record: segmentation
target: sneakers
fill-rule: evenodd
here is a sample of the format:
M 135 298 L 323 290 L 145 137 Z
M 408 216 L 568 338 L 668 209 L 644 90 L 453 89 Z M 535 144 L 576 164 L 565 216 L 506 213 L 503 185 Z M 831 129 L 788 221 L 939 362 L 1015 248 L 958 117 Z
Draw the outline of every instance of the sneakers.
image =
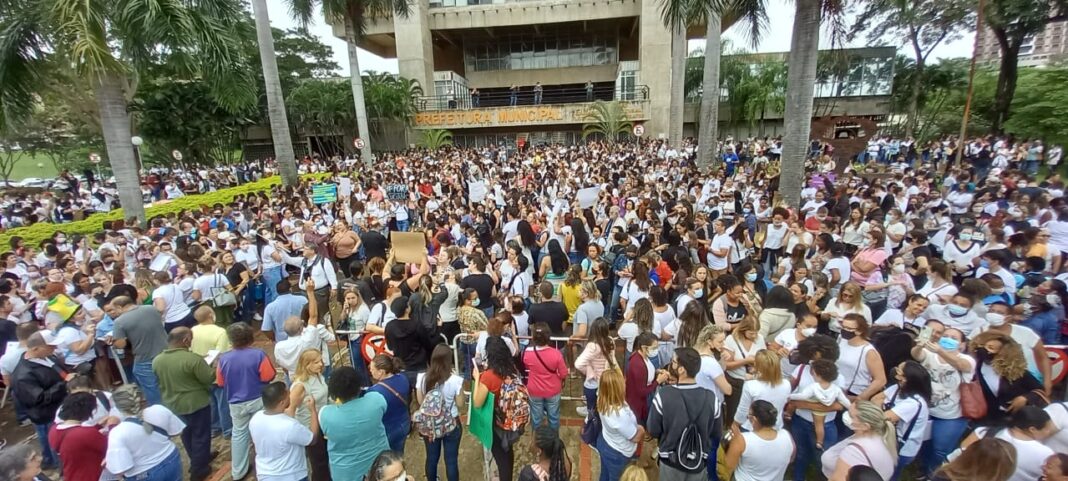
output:
M 576 409 L 577 414 L 585 419 L 588 415 L 588 410 L 586 406 L 577 406 Z
M 262 321 L 263 319 L 262 315 L 258 313 L 255 313 L 253 317 L 255 321 Z

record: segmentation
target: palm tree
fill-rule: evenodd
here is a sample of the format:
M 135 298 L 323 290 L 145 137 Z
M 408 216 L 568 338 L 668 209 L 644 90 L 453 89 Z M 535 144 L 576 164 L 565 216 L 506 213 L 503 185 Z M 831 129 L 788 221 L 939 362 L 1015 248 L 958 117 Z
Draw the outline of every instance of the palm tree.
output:
M 784 113 L 784 132 L 782 149 L 779 194 L 781 201 L 796 209 L 800 206 L 800 194 L 804 180 L 804 165 L 811 132 L 811 124 L 818 59 L 818 48 L 822 0 L 795 0 L 796 8 L 790 52 L 788 58 L 786 99 Z
M 452 134 L 450 131 L 442 129 L 428 129 L 422 131 L 419 143 L 420 146 L 432 151 L 448 145 L 453 145 Z
M 410 13 L 409 0 L 288 0 L 291 12 L 296 19 L 306 25 L 313 17 L 316 4 L 320 5 L 328 22 L 335 23 L 340 22 L 344 24 L 345 38 L 347 44 L 350 70 L 350 79 L 355 107 L 358 132 L 360 137 L 364 140 L 365 146 L 361 151 L 361 158 L 367 167 L 371 167 L 371 139 L 362 77 L 357 54 L 357 42 L 363 34 L 366 20 L 371 17 L 395 14 L 406 18 Z
M 596 101 L 590 108 L 585 117 L 586 123 L 583 127 L 582 137 L 584 141 L 590 135 L 601 135 L 610 143 L 615 143 L 621 134 L 625 135 L 630 133 L 633 125 L 628 119 L 626 113 L 619 102 L 614 101 L 610 102 Z
M 29 114 L 36 104 L 49 65 L 56 64 L 74 67 L 78 78 L 91 86 L 99 109 L 100 123 L 108 157 L 117 181 L 120 200 L 127 218 L 134 217 L 142 223 L 146 220 L 141 196 L 139 167 L 131 140 L 132 131 L 129 101 L 136 89 L 136 75 L 131 75 L 163 55 L 179 56 L 210 84 L 212 97 L 226 108 L 236 111 L 255 104 L 256 99 L 251 77 L 241 68 L 245 63 L 234 27 L 245 20 L 241 4 L 238 0 L 204 0 L 197 2 L 165 2 L 165 9 L 158 2 L 140 1 L 0 0 L 0 124 L 15 122 Z
M 759 64 L 753 73 L 747 77 L 746 95 L 743 108 L 745 117 L 749 122 L 751 128 L 760 120 L 760 136 L 764 135 L 764 122 L 766 114 L 769 109 L 773 112 L 782 112 L 785 106 L 786 76 L 787 72 L 785 63 L 774 61 L 769 61 Z
M 721 17 L 728 13 L 748 24 L 750 40 L 755 44 L 769 21 L 761 0 L 664 0 L 662 15 L 668 27 L 685 29 L 689 25 L 704 22 L 706 26 L 704 54 L 704 66 L 702 76 L 702 98 L 700 110 L 697 166 L 703 168 L 710 166 L 717 153 L 718 147 L 718 121 L 720 90 Z
M 257 40 L 262 67 L 266 95 L 268 106 L 268 115 L 274 148 L 275 159 L 280 169 L 283 182 L 287 185 L 295 185 L 298 181 L 295 156 L 277 64 L 273 37 L 267 8 L 265 0 L 252 0 L 256 28 Z

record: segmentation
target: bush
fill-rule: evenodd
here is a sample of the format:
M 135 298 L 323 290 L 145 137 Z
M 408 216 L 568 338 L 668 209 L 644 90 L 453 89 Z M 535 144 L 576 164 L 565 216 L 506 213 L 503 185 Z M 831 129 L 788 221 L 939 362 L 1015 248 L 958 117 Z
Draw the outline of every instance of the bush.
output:
M 51 238 L 55 232 L 62 231 L 69 235 L 79 234 L 89 237 L 103 230 L 103 222 L 108 221 L 124 220 L 123 210 L 119 208 L 106 213 L 96 213 L 81 221 L 60 224 L 40 222 L 29 226 L 11 229 L 0 234 L 0 251 L 7 250 L 10 238 L 17 236 L 22 237 L 26 245 L 36 247 L 43 240 Z M 146 209 L 147 219 L 182 211 L 197 211 L 203 206 L 210 206 L 217 203 L 227 204 L 239 195 L 265 191 L 281 183 L 281 177 L 276 175 L 252 182 L 203 194 L 185 196 L 170 202 L 154 205 Z M 329 174 L 309 174 L 303 176 L 301 180 L 318 180 L 329 176 Z

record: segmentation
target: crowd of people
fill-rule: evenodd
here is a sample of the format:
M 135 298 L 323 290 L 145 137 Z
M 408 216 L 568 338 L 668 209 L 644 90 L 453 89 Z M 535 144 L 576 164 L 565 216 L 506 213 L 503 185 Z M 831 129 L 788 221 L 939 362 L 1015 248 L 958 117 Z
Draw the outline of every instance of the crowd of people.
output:
M 881 479 L 1064 481 L 1068 473 L 1068 411 L 1045 349 L 1067 335 L 1068 207 L 1058 175 L 1039 179 L 1027 172 L 1027 158 L 981 176 L 970 160 L 941 171 L 901 150 L 888 161 L 909 166 L 875 176 L 825 167 L 835 161 L 827 146 L 815 145 L 798 209 L 776 198 L 780 168 L 770 143 L 731 143 L 713 169 L 696 169 L 694 142 L 673 147 L 655 142 L 419 151 L 380 155 L 376 170 L 347 170 L 355 161 L 329 165 L 338 198 L 311 197 L 312 186 L 278 187 L 199 210 L 105 224 L 93 237 L 56 235 L 32 247 L 16 237 L 0 259 L 0 336 L 16 342 L 0 359 L 5 384 L 11 387 L 18 419 L 36 427 L 41 450 L 0 450 L 0 472 L 15 480 L 45 479 L 40 468 L 59 469 L 64 479 L 205 480 L 211 471 L 213 436 L 229 438 L 232 479 L 392 481 L 406 477 L 403 462 L 424 464 L 427 480 L 436 481 L 442 457 L 448 481 L 458 481 L 463 412 L 487 413 L 490 457 L 500 480 L 561 481 L 572 477 L 578 447 L 560 438 L 564 384 L 582 379 L 581 439 L 600 455 L 598 479 L 637 481 L 655 464 L 663 481 L 811 479 L 810 471 L 834 481 Z M 538 454 L 533 464 L 514 466 L 524 438 Z M 412 442 L 425 444 L 425 460 L 403 454 Z M 419 233 L 423 248 L 399 241 L 399 233 Z M 179 436 L 188 461 L 184 467 L 173 438 Z

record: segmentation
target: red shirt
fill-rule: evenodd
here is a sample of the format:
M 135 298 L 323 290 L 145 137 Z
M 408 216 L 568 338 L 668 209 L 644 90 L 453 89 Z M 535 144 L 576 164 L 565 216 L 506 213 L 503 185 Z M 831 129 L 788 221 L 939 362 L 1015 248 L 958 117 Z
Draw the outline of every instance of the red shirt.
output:
M 63 461 L 62 472 L 64 481 L 98 481 L 102 471 L 102 465 L 107 449 L 107 439 L 96 426 L 52 425 L 49 434 L 49 444 Z

